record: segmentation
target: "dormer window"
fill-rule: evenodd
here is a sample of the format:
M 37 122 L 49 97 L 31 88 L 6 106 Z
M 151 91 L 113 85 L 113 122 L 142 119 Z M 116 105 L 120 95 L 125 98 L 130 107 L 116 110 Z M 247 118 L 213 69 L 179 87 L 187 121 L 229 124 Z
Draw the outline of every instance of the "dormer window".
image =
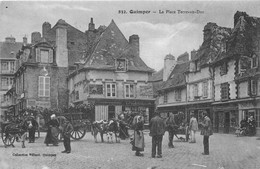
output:
M 116 59 L 116 65 L 115 63 L 116 67 L 116 71 L 127 71 L 127 60 L 125 59 Z
M 53 63 L 53 51 L 52 49 L 48 49 L 47 47 L 47 49 L 43 48 L 36 48 L 36 62 L 45 63 Z
M 220 74 L 221 76 L 227 74 L 228 69 L 227 68 L 227 62 L 223 63 L 220 67 Z

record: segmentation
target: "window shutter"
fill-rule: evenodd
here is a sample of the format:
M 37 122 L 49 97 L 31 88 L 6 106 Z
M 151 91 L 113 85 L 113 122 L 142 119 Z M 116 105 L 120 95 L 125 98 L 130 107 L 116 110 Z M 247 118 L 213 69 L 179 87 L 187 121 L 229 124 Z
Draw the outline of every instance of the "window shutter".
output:
M 247 93 L 248 91 L 248 96 L 252 95 L 251 94 L 251 80 L 248 80 L 248 89 Z
M 53 50 L 51 48 L 49 51 L 49 63 L 53 63 Z
M 36 62 L 40 62 L 40 49 L 38 48 L 36 48 Z

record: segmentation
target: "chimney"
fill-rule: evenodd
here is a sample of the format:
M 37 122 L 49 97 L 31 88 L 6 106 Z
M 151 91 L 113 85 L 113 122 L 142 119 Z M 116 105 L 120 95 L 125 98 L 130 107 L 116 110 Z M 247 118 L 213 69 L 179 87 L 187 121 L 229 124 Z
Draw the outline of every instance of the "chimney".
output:
M 172 71 L 177 63 L 174 56 L 170 54 L 169 54 L 165 56 L 164 61 L 163 76 L 163 81 L 166 81 L 169 77 Z
M 33 32 L 31 35 L 31 43 L 34 44 L 40 41 L 41 39 L 41 33 L 39 32 Z
M 23 44 L 26 45 L 27 45 L 28 41 L 27 42 L 27 37 L 25 35 L 23 38 Z
M 191 59 L 192 61 L 195 57 L 197 53 L 197 51 L 193 49 L 191 52 Z
M 245 12 L 243 12 L 237 11 L 234 16 L 234 27 L 235 27 L 238 21 L 241 16 L 248 17 L 248 14 Z
M 42 26 L 42 34 L 43 38 L 46 38 L 47 34 L 47 33 L 51 28 L 51 24 L 48 22 L 44 22 Z
M 189 61 L 189 55 L 186 51 L 184 54 L 180 55 L 177 59 L 178 63 L 184 63 Z
M 57 66 L 62 67 L 68 67 L 68 57 L 67 40 L 67 25 L 65 21 L 60 19 L 56 25 L 57 25 L 56 28 L 56 60 Z
M 15 38 L 11 36 L 10 37 L 6 37 L 5 40 L 5 42 L 11 43 L 15 43 Z
M 133 51 L 133 55 L 135 56 L 139 56 L 137 57 L 141 56 L 139 54 L 139 36 L 134 34 L 135 35 L 131 35 L 129 38 L 129 43 L 132 47 Z
M 93 18 L 91 18 L 89 25 L 88 31 L 89 30 L 90 31 L 94 31 L 95 29 L 95 24 L 93 22 Z

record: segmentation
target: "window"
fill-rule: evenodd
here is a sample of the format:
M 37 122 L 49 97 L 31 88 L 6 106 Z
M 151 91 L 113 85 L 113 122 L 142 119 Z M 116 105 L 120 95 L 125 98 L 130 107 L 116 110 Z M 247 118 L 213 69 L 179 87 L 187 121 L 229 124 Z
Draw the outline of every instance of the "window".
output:
M 175 93 L 175 100 L 177 101 L 181 101 L 181 90 L 176 90 Z
M 40 50 L 40 62 L 43 63 L 48 63 L 49 55 L 49 51 L 47 50 Z
M 1 84 L 3 88 L 4 88 L 8 87 L 9 83 L 9 79 L 6 77 L 2 77 L 1 80 Z
M 203 93 L 203 97 L 208 97 L 208 81 L 204 82 L 203 83 L 203 88 L 202 89 Z
M 224 63 L 220 66 L 220 74 L 221 76 L 227 74 L 228 69 L 227 68 L 227 63 L 226 62 Z
M 106 96 L 109 97 L 115 97 L 116 95 L 116 84 L 107 84 L 106 87 Z
M 36 48 L 36 60 L 37 62 L 46 63 L 53 63 L 53 50 L 51 49 L 44 49 Z
M 76 91 L 75 94 L 75 100 L 79 100 L 79 91 Z
M 256 95 L 257 93 L 257 81 L 255 80 L 251 80 L 251 95 Z
M 116 71 L 126 71 L 127 69 L 127 63 L 126 59 L 117 59 L 116 62 Z
M 13 60 L 11 63 L 10 61 L 10 71 L 13 73 L 15 70 L 15 64 Z
M 2 62 L 1 65 L 1 70 L 3 71 L 7 71 L 8 69 L 8 62 Z
M 194 98 L 198 97 L 198 84 L 194 84 L 193 87 L 193 92 Z
M 134 96 L 134 85 L 132 84 L 126 84 L 125 87 L 125 97 L 128 98 L 133 98 Z
M 224 83 L 222 84 L 221 85 L 221 99 L 224 100 L 228 100 L 229 98 L 229 83 Z
M 48 97 L 50 96 L 50 77 L 40 76 L 39 77 L 39 92 L 38 94 L 39 96 Z
M 168 99 L 168 95 L 165 91 L 164 96 L 164 103 L 167 103 Z
M 256 68 L 258 64 L 257 63 L 257 56 L 254 54 L 252 57 L 252 68 Z

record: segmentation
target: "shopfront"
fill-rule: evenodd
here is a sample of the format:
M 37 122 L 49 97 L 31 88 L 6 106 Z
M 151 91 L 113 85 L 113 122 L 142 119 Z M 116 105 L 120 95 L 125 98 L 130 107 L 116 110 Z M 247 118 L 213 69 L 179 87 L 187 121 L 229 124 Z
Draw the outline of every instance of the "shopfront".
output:
M 129 100 L 111 99 L 92 99 L 91 102 L 93 102 L 95 108 L 94 112 L 95 116 L 94 119 L 97 120 L 107 120 L 113 118 L 118 118 L 119 114 L 123 112 L 131 114 L 134 113 L 138 113 L 142 112 L 144 115 L 145 120 L 145 124 L 148 124 L 154 113 L 154 100 Z
M 238 106 L 236 103 L 232 103 L 220 104 L 213 103 L 213 123 L 214 131 L 218 133 L 234 133 L 236 129 L 239 125 L 239 119 Z

